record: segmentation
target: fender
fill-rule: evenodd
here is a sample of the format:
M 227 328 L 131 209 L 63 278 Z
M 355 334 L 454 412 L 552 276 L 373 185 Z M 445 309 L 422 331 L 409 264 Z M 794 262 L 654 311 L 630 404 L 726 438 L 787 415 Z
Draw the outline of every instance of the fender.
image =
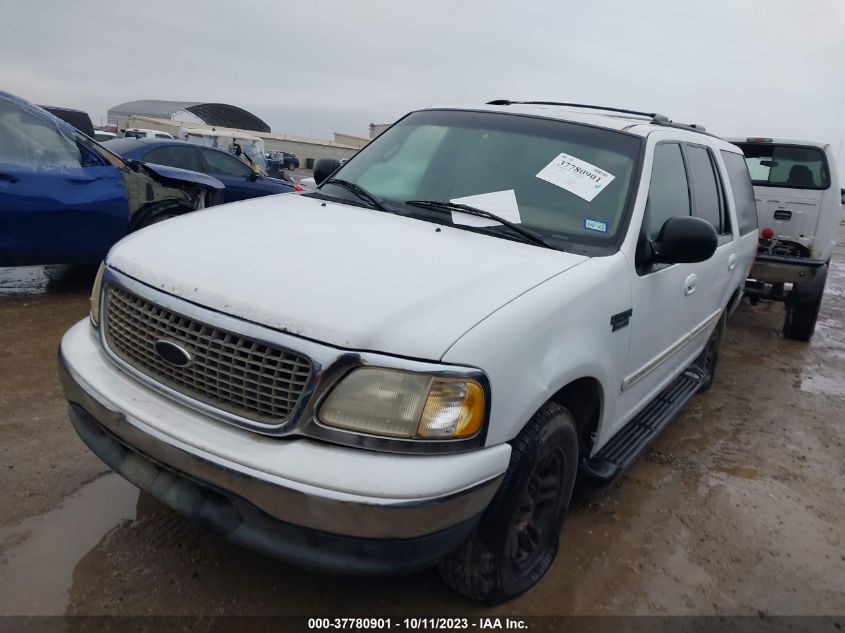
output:
M 621 385 L 620 371 L 627 353 L 631 329 L 623 326 L 614 331 L 610 318 L 631 308 L 630 272 L 623 254 L 618 253 L 612 256 L 593 258 L 550 279 L 505 305 L 482 321 L 454 343 L 443 357 L 444 362 L 462 363 L 480 368 L 488 374 L 491 386 L 490 420 L 487 438 L 488 445 L 506 442 L 514 438 L 539 408 L 565 386 L 578 379 L 587 377 L 597 380 L 601 388 L 603 403 L 598 431 L 615 415 L 615 396 Z

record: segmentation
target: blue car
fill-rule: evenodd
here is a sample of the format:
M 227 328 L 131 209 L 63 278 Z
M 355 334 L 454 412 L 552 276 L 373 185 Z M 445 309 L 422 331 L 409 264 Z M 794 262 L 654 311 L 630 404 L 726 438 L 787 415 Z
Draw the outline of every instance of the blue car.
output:
M 196 171 L 210 175 L 222 181 L 225 186 L 224 199 L 227 203 L 251 198 L 295 191 L 295 184 L 256 173 L 245 163 L 227 151 L 203 145 L 176 140 L 147 138 L 120 138 L 105 142 L 104 146 L 125 158 Z
M 123 159 L 42 108 L 0 91 L 0 266 L 99 262 L 114 243 L 132 231 L 161 220 L 222 202 L 223 183 L 204 174 Z

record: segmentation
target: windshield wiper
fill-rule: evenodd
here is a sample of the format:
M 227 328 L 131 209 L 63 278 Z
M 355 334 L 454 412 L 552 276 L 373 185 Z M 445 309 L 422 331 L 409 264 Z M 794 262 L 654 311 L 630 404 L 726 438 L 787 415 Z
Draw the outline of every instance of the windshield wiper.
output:
M 521 236 L 526 241 L 553 249 L 560 250 L 554 243 L 539 233 L 523 226 L 512 222 L 493 213 L 479 208 L 464 204 L 431 200 L 408 200 L 405 204 L 429 209 L 446 211 L 449 212 L 456 211 L 493 220 L 505 226 Z
M 322 184 L 334 184 L 345 188 L 355 194 L 358 198 L 367 202 L 374 208 L 382 211 L 391 212 L 395 212 L 385 201 L 378 196 L 371 193 L 359 185 L 355 183 L 343 179 L 329 178 Z

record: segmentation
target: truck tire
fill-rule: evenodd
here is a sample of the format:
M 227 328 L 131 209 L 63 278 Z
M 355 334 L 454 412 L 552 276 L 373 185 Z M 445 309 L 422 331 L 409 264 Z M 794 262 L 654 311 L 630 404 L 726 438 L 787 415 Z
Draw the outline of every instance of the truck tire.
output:
M 803 341 L 809 341 L 814 332 L 826 281 L 828 266 L 826 265 L 819 270 L 814 278 L 807 282 L 795 284 L 786 299 L 786 311 L 783 329 L 783 334 L 785 338 Z
M 578 437 L 573 417 L 568 410 L 554 403 L 547 403 L 533 417 L 512 443 L 511 461 L 501 485 L 475 530 L 463 545 L 440 563 L 439 570 L 446 584 L 467 597 L 489 604 L 497 604 L 516 597 L 534 586 L 550 568 L 557 554 L 560 528 L 570 501 L 577 473 Z

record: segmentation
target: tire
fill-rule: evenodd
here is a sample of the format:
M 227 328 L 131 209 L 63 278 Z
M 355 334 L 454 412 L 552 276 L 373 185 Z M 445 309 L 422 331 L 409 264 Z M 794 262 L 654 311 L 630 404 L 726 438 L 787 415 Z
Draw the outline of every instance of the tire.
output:
M 810 281 L 794 285 L 786 299 L 786 310 L 783 328 L 783 334 L 785 338 L 802 341 L 809 341 L 813 335 L 825 287 L 828 268 L 826 264 Z
M 496 604 L 515 598 L 535 585 L 551 567 L 558 550 L 560 528 L 570 501 L 577 472 L 578 436 L 573 417 L 568 410 L 554 403 L 546 403 L 513 441 L 510 464 L 502 483 L 475 530 L 463 545 L 438 564 L 441 575 L 447 585 L 469 598 L 489 604 Z M 538 495 L 545 499 L 538 503 Z
M 138 230 L 184 214 L 193 210 L 193 209 L 178 204 L 166 203 L 154 205 L 138 211 L 130 225 L 130 231 Z
M 712 385 L 718 360 L 719 349 L 723 336 L 726 319 L 726 314 L 723 312 L 706 345 L 700 356 L 696 359 L 695 364 L 705 373 L 701 384 L 698 389 L 698 393 L 707 391 Z

